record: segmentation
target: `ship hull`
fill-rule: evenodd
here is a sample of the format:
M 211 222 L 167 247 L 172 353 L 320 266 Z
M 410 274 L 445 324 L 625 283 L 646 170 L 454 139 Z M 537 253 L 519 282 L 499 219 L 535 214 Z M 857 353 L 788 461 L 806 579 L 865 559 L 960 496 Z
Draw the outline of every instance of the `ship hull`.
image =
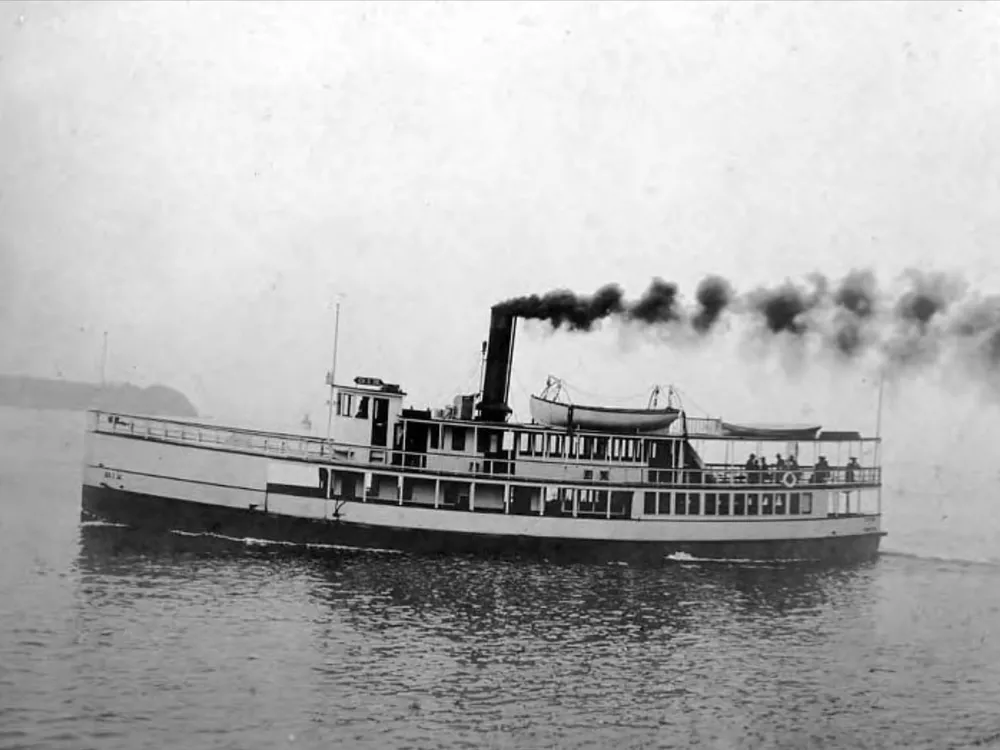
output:
M 272 513 L 266 510 L 216 505 L 103 486 L 83 485 L 82 514 L 84 520 L 113 522 L 141 532 L 204 535 L 239 544 L 253 543 L 388 550 L 424 554 L 531 558 L 571 562 L 655 564 L 691 558 L 724 561 L 789 561 L 846 564 L 870 560 L 877 555 L 883 531 L 810 538 L 641 540 L 637 539 L 596 539 L 577 536 L 541 536 L 533 534 L 492 533 L 451 528 L 411 527 L 350 521 L 350 505 L 365 507 L 363 503 L 347 503 L 343 518 L 308 518 Z M 421 513 L 450 514 L 454 511 L 425 510 Z

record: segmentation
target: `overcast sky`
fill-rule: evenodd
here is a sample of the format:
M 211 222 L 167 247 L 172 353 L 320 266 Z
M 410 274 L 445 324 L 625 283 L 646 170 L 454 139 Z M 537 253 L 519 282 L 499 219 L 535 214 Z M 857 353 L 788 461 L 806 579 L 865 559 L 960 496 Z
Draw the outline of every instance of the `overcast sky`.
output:
M 1000 282 L 995 254 L 1000 225 L 1000 6 L 992 3 L 474 3 L 3 3 L 0 13 L 0 371 L 96 380 L 103 330 L 109 330 L 109 378 L 176 386 L 208 415 L 285 422 L 323 414 L 323 377 L 331 362 L 334 295 L 343 294 L 338 380 L 369 374 L 402 383 L 416 406 L 438 406 L 477 386 L 479 352 L 492 302 L 565 285 L 583 293 L 614 280 L 635 296 L 658 274 L 690 292 L 705 273 L 720 273 L 744 288 L 818 270 L 833 276 L 867 265 L 887 279 L 909 267 L 959 270 L 987 292 Z M 749 420 L 814 418 L 826 424 L 859 415 L 871 430 L 875 398 L 870 373 L 814 366 L 790 378 L 772 356 L 755 361 L 735 339 L 687 353 L 608 326 L 592 336 L 547 335 L 538 324 L 519 328 L 513 393 L 518 410 L 551 372 L 601 399 L 617 400 L 673 381 L 705 410 Z M 972 408 L 961 384 L 936 384 L 915 395 L 895 392 L 891 408 L 929 427 L 927 393 Z

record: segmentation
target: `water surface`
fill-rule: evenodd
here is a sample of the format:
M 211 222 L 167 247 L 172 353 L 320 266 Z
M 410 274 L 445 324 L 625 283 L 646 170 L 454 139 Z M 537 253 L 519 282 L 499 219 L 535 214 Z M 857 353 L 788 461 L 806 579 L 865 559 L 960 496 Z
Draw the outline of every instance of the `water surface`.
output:
M 80 415 L 3 410 L 0 432 L 0 748 L 109 748 L 440 747 L 917 748 L 1000 747 L 1000 588 L 990 484 L 943 521 L 933 479 L 920 483 L 924 495 L 900 483 L 885 494 L 898 519 L 885 555 L 874 563 L 840 570 L 794 565 L 673 564 L 663 569 L 423 558 L 399 554 L 350 552 L 292 553 L 285 549 L 175 535 L 141 537 L 122 529 L 78 520 L 83 421 Z

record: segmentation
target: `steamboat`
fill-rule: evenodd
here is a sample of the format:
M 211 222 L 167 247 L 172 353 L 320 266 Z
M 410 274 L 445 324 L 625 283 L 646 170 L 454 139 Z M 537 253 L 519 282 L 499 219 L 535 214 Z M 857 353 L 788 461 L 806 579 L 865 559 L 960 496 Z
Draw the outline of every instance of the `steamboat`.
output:
M 850 563 L 875 557 L 882 537 L 880 438 L 814 425 L 749 424 L 689 416 L 682 406 L 623 409 L 566 403 L 556 381 L 530 400 L 531 422 L 515 422 L 508 404 L 516 318 L 498 306 L 492 309 L 480 393 L 460 396 L 445 410 L 407 408 L 403 389 L 373 377 L 338 384 L 329 372 L 331 437 L 326 438 L 100 410 L 88 411 L 82 494 L 82 517 L 155 532 L 214 535 L 235 540 L 447 554 L 465 553 L 608 562 L 655 562 L 669 560 L 788 560 Z

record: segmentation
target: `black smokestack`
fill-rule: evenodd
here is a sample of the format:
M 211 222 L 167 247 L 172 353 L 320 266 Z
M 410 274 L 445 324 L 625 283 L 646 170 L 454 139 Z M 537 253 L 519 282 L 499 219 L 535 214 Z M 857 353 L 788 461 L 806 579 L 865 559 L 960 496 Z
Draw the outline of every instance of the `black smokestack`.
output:
M 482 399 L 479 405 L 481 420 L 493 422 L 505 422 L 511 411 L 508 405 L 508 396 L 516 319 L 514 314 L 497 305 L 492 308 L 484 377 Z

